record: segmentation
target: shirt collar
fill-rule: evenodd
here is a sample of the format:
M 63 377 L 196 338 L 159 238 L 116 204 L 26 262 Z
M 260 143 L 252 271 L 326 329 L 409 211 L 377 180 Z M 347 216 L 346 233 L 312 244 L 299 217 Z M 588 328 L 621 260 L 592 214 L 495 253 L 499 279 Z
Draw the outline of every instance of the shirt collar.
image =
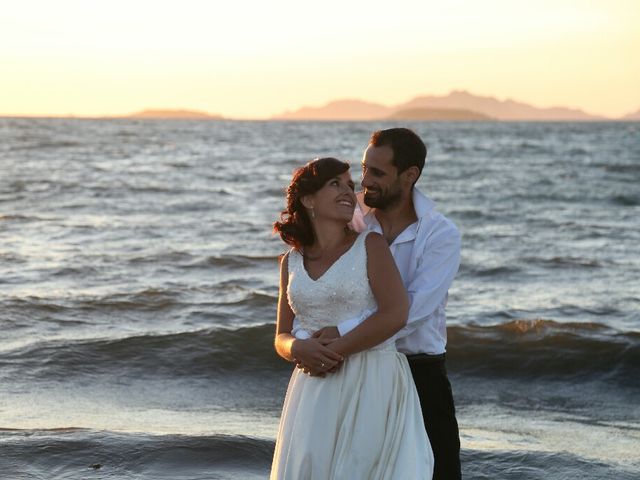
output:
M 430 199 L 415 187 L 414 186 L 412 193 L 412 198 L 417 217 L 421 219 L 426 216 L 431 214 L 431 213 L 435 208 L 435 202 Z
M 401 243 L 414 240 L 416 237 L 419 226 L 423 218 L 430 215 L 435 208 L 435 203 L 416 188 L 415 186 L 412 191 L 412 198 L 418 221 L 409 226 L 394 240 L 393 244 Z M 360 215 L 360 220 L 368 230 L 382 233 L 381 227 L 373 211 L 375 210 L 365 205 L 363 201 L 363 193 L 359 192 L 357 196 L 359 211 L 356 215 Z

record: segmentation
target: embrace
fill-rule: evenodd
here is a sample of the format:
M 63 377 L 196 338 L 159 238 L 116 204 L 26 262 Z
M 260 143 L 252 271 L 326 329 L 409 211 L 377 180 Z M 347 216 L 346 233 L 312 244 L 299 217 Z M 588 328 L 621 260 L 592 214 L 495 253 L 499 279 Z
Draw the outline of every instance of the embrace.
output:
M 286 393 L 271 472 L 271 479 L 312 480 L 347 479 L 461 479 L 459 437 L 452 392 L 445 368 L 447 292 L 457 272 L 460 260 L 460 235 L 454 224 L 435 210 L 434 203 L 414 187 L 426 161 L 426 146 L 414 132 L 401 127 L 374 132 L 364 153 L 362 164 L 362 192 L 356 195 L 348 164 L 333 158 L 317 159 L 296 170 L 287 191 L 287 205 L 274 229 L 291 248 L 282 258 L 275 347 L 280 356 L 296 365 Z

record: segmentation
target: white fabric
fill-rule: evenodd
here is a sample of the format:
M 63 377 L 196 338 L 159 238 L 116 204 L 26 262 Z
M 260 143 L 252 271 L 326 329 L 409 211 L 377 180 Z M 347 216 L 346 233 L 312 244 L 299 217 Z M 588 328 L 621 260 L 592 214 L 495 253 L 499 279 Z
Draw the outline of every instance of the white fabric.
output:
M 308 376 L 297 369 L 293 372 L 286 394 L 272 466 L 271 479 L 306 480 L 353 479 L 432 479 L 433 455 L 424 426 L 418 398 L 406 357 L 397 351 L 391 340 L 369 350 L 349 356 L 338 371 L 323 378 Z M 369 286 L 366 268 L 365 233 L 361 233 L 348 252 L 338 259 L 324 275 L 314 281 L 306 274 L 300 253 L 292 250 L 289 255 L 289 284 L 287 289 L 291 306 L 301 324 L 310 329 L 331 325 L 337 320 L 354 317 L 365 318 L 377 307 Z M 322 315 L 329 310 L 334 317 Z
M 361 279 L 367 279 L 366 250 L 363 246 L 366 235 L 360 234 L 349 249 L 317 280 L 311 279 L 304 268 L 302 255 L 294 250 L 290 251 L 288 260 L 289 268 L 289 283 L 287 289 L 287 294 L 291 305 L 302 328 L 310 331 L 314 331 L 328 324 L 328 318 L 336 324 L 350 319 L 365 319 L 378 308 L 367 280 L 363 283 Z
M 447 293 L 459 268 L 461 239 L 455 224 L 435 210 L 435 204 L 415 187 L 412 198 L 418 220 L 403 231 L 390 246 L 391 251 L 408 293 L 411 305 L 407 324 L 395 337 L 398 350 L 406 354 L 445 354 L 447 341 L 446 326 L 446 315 Z M 372 210 L 360 202 L 351 224 L 357 231 L 368 230 L 382 233 L 382 230 Z M 336 324 L 342 336 L 354 328 L 365 319 L 355 317 Z M 308 338 L 313 329 L 305 330 L 295 318 L 293 333 L 297 338 Z

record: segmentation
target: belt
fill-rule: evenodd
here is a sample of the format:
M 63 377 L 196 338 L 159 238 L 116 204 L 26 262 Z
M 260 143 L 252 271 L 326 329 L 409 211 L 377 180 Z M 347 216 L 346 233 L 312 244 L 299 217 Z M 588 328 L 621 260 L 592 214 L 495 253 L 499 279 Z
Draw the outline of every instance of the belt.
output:
M 436 355 L 422 354 L 418 354 L 406 355 L 409 362 L 419 364 L 431 364 L 440 363 L 445 361 L 445 353 Z

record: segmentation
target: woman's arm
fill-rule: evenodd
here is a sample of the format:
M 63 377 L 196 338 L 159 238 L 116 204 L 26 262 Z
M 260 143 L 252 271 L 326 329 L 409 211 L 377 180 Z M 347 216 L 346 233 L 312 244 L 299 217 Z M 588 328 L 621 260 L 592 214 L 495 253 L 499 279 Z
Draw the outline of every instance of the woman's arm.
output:
M 371 289 L 378 305 L 378 310 L 355 328 L 343 336 L 334 340 L 329 344 L 329 348 L 345 356 L 365 350 L 381 343 L 395 334 L 406 325 L 409 308 L 409 300 L 399 273 L 389 248 L 384 237 L 376 233 L 369 233 L 365 241 L 367 252 L 367 270 Z
M 290 361 L 294 361 L 291 349 L 292 344 L 295 339 L 291 334 L 293 320 L 295 315 L 290 306 L 288 300 L 287 292 L 288 278 L 288 253 L 280 257 L 280 277 L 276 332 L 275 343 L 276 352 L 284 359 Z
M 333 367 L 343 360 L 342 355 L 324 346 L 325 341 L 317 339 L 309 339 L 303 340 L 297 339 L 291 334 L 293 322 L 295 315 L 289 304 L 287 295 L 288 277 L 288 253 L 281 257 L 280 266 L 280 281 L 275 346 L 277 354 L 286 360 L 303 364 L 312 375 Z

